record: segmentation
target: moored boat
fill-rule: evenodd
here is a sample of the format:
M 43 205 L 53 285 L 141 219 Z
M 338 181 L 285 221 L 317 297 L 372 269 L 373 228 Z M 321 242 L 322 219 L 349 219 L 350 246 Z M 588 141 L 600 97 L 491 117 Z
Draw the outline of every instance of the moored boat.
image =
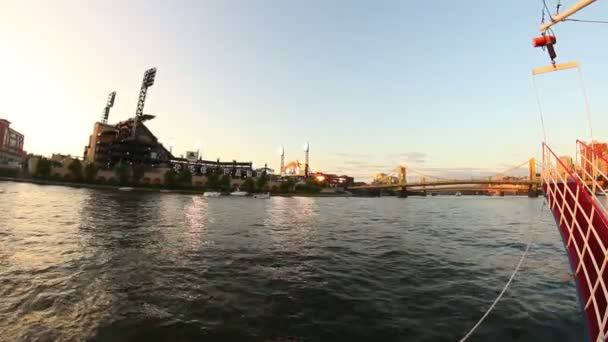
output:
M 237 190 L 230 193 L 231 196 L 244 196 L 248 195 L 248 192 L 244 191 L 242 191 L 239 189 L 237 189 Z
M 265 193 L 263 194 L 257 194 L 253 195 L 253 198 L 256 199 L 270 199 L 270 193 Z

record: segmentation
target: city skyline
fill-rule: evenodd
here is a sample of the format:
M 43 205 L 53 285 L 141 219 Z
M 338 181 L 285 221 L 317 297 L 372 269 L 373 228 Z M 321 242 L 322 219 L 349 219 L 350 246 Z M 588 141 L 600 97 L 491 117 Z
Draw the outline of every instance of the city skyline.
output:
M 377 172 L 392 172 L 399 163 L 438 175 L 480 174 L 504 170 L 533 156 L 540 158 L 542 131 L 530 79 L 530 68 L 549 63 L 543 51 L 531 48 L 530 40 L 536 36 L 541 7 L 536 2 L 498 3 L 471 1 L 459 5 L 449 2 L 411 5 L 390 1 L 373 4 L 358 2 L 310 2 L 303 4 L 267 1 L 183 2 L 145 6 L 146 2 L 84 4 L 73 0 L 56 2 L 8 1 L 0 16 L 0 40 L 3 46 L 0 91 L 5 97 L 0 115 L 25 135 L 25 150 L 39 154 L 63 153 L 81 156 L 94 122 L 99 121 L 108 92 L 117 91 L 116 103 L 108 120 L 113 123 L 134 116 L 142 74 L 147 68 L 158 67 L 156 83 L 150 90 L 144 112 L 158 116 L 148 125 L 167 147 L 170 139 L 175 139 L 174 153 L 178 156 L 200 145 L 204 159 L 249 160 L 278 170 L 280 146 L 286 147 L 286 161 L 305 159 L 301 145 L 310 140 L 312 170 L 351 175 L 367 181 Z M 562 155 L 573 155 L 574 138 L 588 139 L 582 96 L 575 71 L 539 78 L 549 142 Z M 581 60 L 592 107 L 594 127 L 606 127 L 608 120 L 601 115 L 607 106 L 601 95 L 607 90 L 601 65 L 603 47 L 593 44 L 604 27 L 566 23 L 557 29 L 559 61 Z M 589 18 L 608 9 L 605 3 L 598 3 L 584 13 Z M 605 141 L 602 129 L 596 129 L 594 138 Z

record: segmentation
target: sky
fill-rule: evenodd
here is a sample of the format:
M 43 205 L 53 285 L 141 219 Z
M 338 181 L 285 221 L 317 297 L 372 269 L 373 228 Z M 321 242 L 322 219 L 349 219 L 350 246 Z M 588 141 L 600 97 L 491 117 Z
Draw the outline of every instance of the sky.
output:
M 365 181 L 378 172 L 392 173 L 398 164 L 435 176 L 472 176 L 506 169 L 540 155 L 543 136 L 530 69 L 549 64 L 545 52 L 531 47 L 531 39 L 538 35 L 542 1 L 341 1 L 230 0 L 202 1 L 56 1 L 0 0 L 0 117 L 12 121 L 12 127 L 24 134 L 27 152 L 39 154 L 63 153 L 81 156 L 95 121 L 99 120 L 109 92 L 117 91 L 116 103 L 110 115 L 110 123 L 134 116 L 143 72 L 150 67 L 158 67 L 156 82 L 149 90 L 144 112 L 158 116 L 147 124 L 166 146 L 173 141 L 176 156 L 200 144 L 203 158 L 246 161 L 279 169 L 279 147 L 284 146 L 287 160 L 304 160 L 303 143 L 310 141 L 312 170 L 348 174 Z M 608 31 L 608 25 L 565 22 L 556 26 L 558 62 L 581 60 L 583 80 L 591 103 L 594 139 L 607 140 L 608 74 L 604 65 L 608 49 L 601 41 Z M 575 138 L 590 140 L 581 84 L 575 69 L 537 77 L 548 142 L 558 154 L 574 154 Z M 598 1 L 575 17 L 586 19 L 608 19 L 608 2 Z M 562 1 L 567 8 L 574 1 Z M 556 2 L 547 0 L 552 9 Z

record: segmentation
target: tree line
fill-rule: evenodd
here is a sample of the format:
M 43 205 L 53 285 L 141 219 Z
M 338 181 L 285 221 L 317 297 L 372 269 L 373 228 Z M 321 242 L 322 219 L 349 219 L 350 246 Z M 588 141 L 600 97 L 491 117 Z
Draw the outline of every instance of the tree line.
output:
M 218 168 L 207 174 L 205 184 L 197 187 L 192 184 L 193 176 L 191 171 L 186 167 L 178 171 L 170 169 L 165 172 L 163 184 L 154 184 L 150 182 L 142 182 L 147 167 L 137 164 L 132 165 L 123 163 L 116 164 L 113 169 L 114 177 L 106 180 L 98 178 L 99 167 L 91 162 L 85 165 L 78 159 L 72 160 L 68 166 L 69 173 L 63 177 L 59 177 L 53 173 L 53 161 L 42 157 L 37 163 L 33 177 L 38 179 L 66 181 L 70 182 L 127 186 L 134 186 L 161 187 L 175 189 L 185 189 L 208 190 L 226 192 L 234 190 L 231 180 L 231 176 L 224 174 L 223 168 Z M 266 191 L 269 178 L 265 173 L 255 178 L 249 176 L 241 183 L 241 190 L 251 193 Z M 271 188 L 273 192 L 289 193 L 296 190 L 296 179 L 290 178 L 283 182 L 277 187 Z M 302 191 L 314 193 L 319 191 L 321 187 L 316 188 L 311 184 L 298 185 Z

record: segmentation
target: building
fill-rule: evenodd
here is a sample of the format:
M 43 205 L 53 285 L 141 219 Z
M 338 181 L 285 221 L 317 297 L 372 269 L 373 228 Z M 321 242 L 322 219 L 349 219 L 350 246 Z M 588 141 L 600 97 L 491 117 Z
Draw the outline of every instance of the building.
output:
M 95 163 L 103 167 L 111 168 L 118 163 L 148 165 L 153 166 L 167 162 L 173 158 L 172 154 L 164 147 L 147 127 L 144 122 L 154 119 L 155 115 L 144 114 L 145 100 L 150 87 L 154 84 L 157 68 L 150 68 L 144 73 L 135 116 L 126 120 L 113 125 L 108 123 L 109 113 L 115 102 L 116 92 L 110 93 L 102 115 L 101 122 L 96 122 L 84 152 L 84 160 L 89 163 Z
M 608 143 L 602 143 L 597 141 L 593 141 L 585 147 L 584 145 L 580 145 L 581 161 L 581 165 L 584 171 L 583 178 L 590 178 L 593 174 L 593 163 L 603 174 L 608 174 Z M 598 175 L 594 175 L 597 177 Z
M 282 174 L 288 176 L 305 176 L 305 172 L 306 170 L 305 165 L 304 165 L 297 160 L 289 162 L 283 167 Z
M 24 140 L 24 135 L 10 128 L 10 122 L 5 119 L 0 119 L 0 167 L 11 168 L 20 168 L 25 155 L 23 150 Z
M 89 139 L 89 144 L 85 147 L 84 156 L 85 161 L 98 164 L 110 168 L 119 163 L 152 165 L 166 163 L 175 157 L 161 144 L 140 118 L 134 117 L 114 125 L 99 122 L 95 123 L 92 134 Z
M 557 171 L 560 176 L 565 178 L 570 172 L 574 170 L 574 165 L 572 157 L 568 156 L 562 156 L 558 159 L 562 162 L 557 164 Z
M 87 145 L 84 149 L 84 160 L 85 164 L 93 163 L 101 167 L 101 172 L 110 171 L 118 164 L 134 165 L 151 175 L 143 177 L 144 183 L 148 182 L 159 185 L 163 180 L 165 172 L 172 170 L 179 171 L 189 170 L 193 177 L 193 184 L 204 183 L 204 177 L 218 174 L 228 175 L 237 181 L 250 177 L 255 177 L 256 173 L 253 169 L 251 162 L 225 162 L 201 159 L 198 151 L 186 151 L 186 158 L 177 158 L 159 142 L 157 138 L 146 125 L 147 121 L 154 119 L 154 115 L 144 114 L 144 106 L 149 87 L 154 84 L 156 73 L 156 68 L 152 68 L 145 71 L 140 91 L 139 100 L 135 116 L 115 124 L 108 124 L 108 118 L 116 97 L 116 92 L 110 93 L 100 121 L 95 123 Z M 113 175 L 109 174 L 102 176 L 107 179 Z
M 342 175 L 328 174 L 320 172 L 317 172 L 310 175 L 318 182 L 323 185 L 327 184 L 330 187 L 337 187 L 341 188 L 353 186 L 354 182 L 354 178 L 346 175 Z
M 169 161 L 166 164 L 178 172 L 186 168 L 189 169 L 192 174 L 196 176 L 207 176 L 219 172 L 225 175 L 229 175 L 233 178 L 238 178 L 243 179 L 249 177 L 255 177 L 258 173 L 253 168 L 252 162 L 238 162 L 234 160 L 230 162 L 223 162 L 218 158 L 216 161 L 199 159 L 194 161 L 184 158 L 174 158 Z
M 372 183 L 374 185 L 382 185 L 399 184 L 399 178 L 394 176 L 391 176 L 387 174 L 383 173 L 379 173 L 374 176 Z

